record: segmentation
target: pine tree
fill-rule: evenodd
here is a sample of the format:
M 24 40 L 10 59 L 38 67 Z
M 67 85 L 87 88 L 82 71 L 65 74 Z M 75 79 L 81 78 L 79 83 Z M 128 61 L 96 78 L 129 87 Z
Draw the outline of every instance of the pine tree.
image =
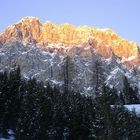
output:
M 94 64 L 93 71 L 93 75 L 94 73 L 93 77 L 93 81 L 94 81 L 96 82 L 92 84 L 95 84 L 95 94 L 98 95 L 100 93 L 105 80 L 104 72 L 102 63 L 98 60 L 96 60 Z
M 120 104 L 123 105 L 125 104 L 125 101 L 122 91 L 119 96 Z
M 138 140 L 140 137 L 140 119 L 136 114 L 135 112 L 131 112 L 127 110 L 127 109 L 123 107 L 125 106 L 114 106 L 111 111 L 111 121 L 112 135 L 113 139 L 118 140 L 126 139 L 131 140 Z
M 2 132 L 5 136 L 6 138 L 7 129 L 11 129 L 15 130 L 16 124 L 19 116 L 20 108 L 20 97 L 21 99 L 20 92 L 20 68 L 18 68 L 11 71 L 9 75 L 7 74 L 9 73 L 5 72 L 4 73 L 1 78 L 2 78 L 1 85 L 1 97 L 0 97 L 2 101 L 1 103 L 2 103 L 1 105 L 3 109 L 1 113 L 3 114 L 0 120 L 1 120 L 2 128 Z
M 73 81 L 75 74 L 76 71 L 75 68 L 74 60 L 68 55 L 64 57 L 63 62 L 61 68 L 59 72 L 59 78 L 63 81 L 64 85 L 63 84 L 64 88 L 64 92 L 66 92 L 70 90 L 72 90 Z
M 7 91 L 8 81 L 7 72 L 5 71 L 4 73 L 0 73 L 0 132 L 2 133 L 6 131 L 6 129 L 4 121 L 7 110 L 7 102 L 6 95 Z
M 117 101 L 119 100 L 117 95 L 115 89 L 110 89 L 108 86 L 104 85 L 103 85 L 102 89 L 102 93 L 96 97 L 96 101 L 97 109 L 98 114 L 102 116 L 100 119 L 100 120 L 103 124 L 102 128 L 104 128 L 101 131 L 102 138 L 109 139 L 111 139 L 112 135 L 111 128 L 111 121 L 110 123 L 111 116 L 110 111 L 111 113 L 111 105 L 114 105 L 119 102 Z
M 137 90 L 134 90 L 130 85 L 126 77 L 124 79 L 124 84 L 123 97 L 124 95 L 125 104 L 134 104 L 139 103 L 139 99 L 137 93 L 138 95 Z

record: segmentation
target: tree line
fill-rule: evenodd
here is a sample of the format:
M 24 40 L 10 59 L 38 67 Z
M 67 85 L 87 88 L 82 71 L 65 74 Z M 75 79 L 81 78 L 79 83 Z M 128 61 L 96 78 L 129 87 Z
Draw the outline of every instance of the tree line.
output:
M 94 98 L 85 96 L 73 91 L 69 91 L 67 86 L 65 86 L 64 92 L 60 92 L 60 90 L 58 86 L 51 87 L 49 83 L 45 86 L 42 82 L 37 82 L 36 79 L 29 79 L 28 81 L 21 78 L 20 69 L 19 67 L 13 70 L 9 73 L 5 71 L 0 73 L 0 135 L 3 137 L 8 138 L 8 128 L 14 131 L 16 140 L 121 140 L 125 139 L 130 140 L 140 140 L 140 117 L 134 112 L 129 111 L 123 107 L 124 102 L 124 93 L 123 98 L 117 94 L 116 89 L 111 89 L 105 85 L 102 86 L 102 92 Z M 128 93 L 133 89 L 127 86 L 125 92 Z M 130 103 L 135 101 L 133 99 Z M 111 105 L 115 105 L 112 108 Z M 128 101 L 128 98 L 125 99 Z

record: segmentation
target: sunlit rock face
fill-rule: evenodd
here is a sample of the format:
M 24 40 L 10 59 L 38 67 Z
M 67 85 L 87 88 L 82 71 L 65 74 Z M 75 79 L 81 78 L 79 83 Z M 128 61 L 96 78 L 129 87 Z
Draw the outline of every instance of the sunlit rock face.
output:
M 8 27 L 4 32 L 0 34 L 0 71 L 9 70 L 14 67 L 18 65 L 20 66 L 22 76 L 26 78 L 34 78 L 45 83 L 49 81 L 54 84 L 64 85 L 64 67 L 66 63 L 65 59 L 69 56 L 69 72 L 70 76 L 69 83 L 71 89 L 83 93 L 91 94 L 94 93 L 96 82 L 96 75 L 95 71 L 96 66 L 96 62 L 99 62 L 102 68 L 102 73 L 104 77 L 104 82 L 110 86 L 115 88 L 120 91 L 123 91 L 123 87 L 124 77 L 127 77 L 130 84 L 140 92 L 140 85 L 139 87 L 140 79 L 140 61 L 139 48 L 136 43 L 125 40 L 109 29 L 99 29 L 91 27 L 86 26 L 82 26 L 76 27 L 72 25 L 68 24 L 61 24 L 59 25 L 49 22 L 42 23 L 39 19 L 31 17 L 26 17 L 17 23 Z
M 17 23 L 13 25 L 8 27 L 0 36 L 0 42 L 1 42 L 0 46 L 6 42 L 12 39 L 23 41 L 26 45 L 30 43 L 35 44 L 42 48 L 47 48 L 48 44 L 55 44 L 62 43 L 64 47 L 68 47 L 72 45 L 79 45 L 79 43 L 82 47 L 87 43 L 96 49 L 98 53 L 107 58 L 111 57 L 111 53 L 113 50 L 113 53 L 119 57 L 124 58 L 122 57 L 128 58 L 134 55 L 136 59 L 139 56 L 138 47 L 136 43 L 128 41 L 122 38 L 116 34 L 116 33 L 109 29 L 98 29 L 93 27 L 83 26 L 76 27 L 72 25 L 68 24 L 61 24 L 59 25 L 49 22 L 42 23 L 39 19 L 31 17 L 26 17 Z

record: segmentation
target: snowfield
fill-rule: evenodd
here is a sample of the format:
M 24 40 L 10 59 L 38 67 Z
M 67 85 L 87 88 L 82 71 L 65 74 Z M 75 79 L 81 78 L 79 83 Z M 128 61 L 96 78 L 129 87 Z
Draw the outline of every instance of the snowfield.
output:
M 2 138 L 0 133 L 0 140 L 15 140 L 14 136 L 14 132 L 10 129 L 8 131 L 8 138 Z
M 139 116 L 140 114 L 140 104 L 133 104 L 131 105 L 123 105 L 130 111 L 135 111 Z
M 124 105 L 124 107 L 128 109 L 128 110 L 132 112 L 135 111 L 137 115 L 140 115 L 140 104 L 132 104 L 128 105 Z M 111 105 L 112 108 L 116 106 L 112 105 Z M 120 107 L 120 105 L 117 105 L 117 107 Z

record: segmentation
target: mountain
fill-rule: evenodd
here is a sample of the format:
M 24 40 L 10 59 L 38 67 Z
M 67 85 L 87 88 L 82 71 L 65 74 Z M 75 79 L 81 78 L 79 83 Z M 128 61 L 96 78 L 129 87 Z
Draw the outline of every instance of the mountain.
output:
M 0 34 L 0 70 L 10 70 L 14 67 L 19 65 L 21 69 L 22 76 L 25 78 L 35 78 L 45 83 L 49 82 L 53 84 L 57 84 L 63 87 L 64 83 L 67 84 L 67 88 L 73 91 L 73 89 L 85 94 L 91 94 L 95 91 L 97 86 L 99 86 L 103 83 L 105 83 L 111 87 L 113 87 L 120 91 L 122 91 L 124 87 L 124 79 L 127 78 L 130 84 L 134 88 L 138 88 L 139 92 L 140 73 L 139 69 L 140 59 L 140 55 L 139 46 L 134 42 L 126 40 L 122 38 L 110 29 L 98 29 L 94 27 L 82 26 L 77 26 L 71 25 L 67 23 L 58 25 L 50 22 L 46 22 L 44 23 L 37 18 L 31 17 L 25 17 L 17 23 L 8 27 L 5 31 Z

